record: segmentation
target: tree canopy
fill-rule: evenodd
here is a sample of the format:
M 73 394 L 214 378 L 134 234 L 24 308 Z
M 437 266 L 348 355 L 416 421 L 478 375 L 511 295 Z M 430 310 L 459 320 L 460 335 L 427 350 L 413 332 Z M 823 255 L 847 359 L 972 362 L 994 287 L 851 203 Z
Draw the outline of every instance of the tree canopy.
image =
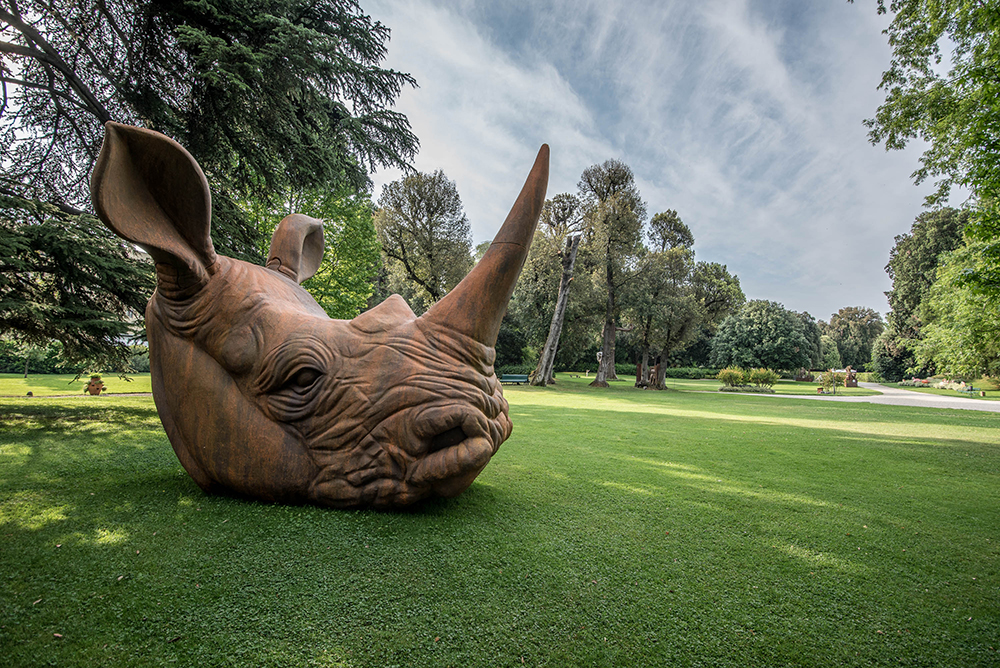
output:
M 381 67 L 390 31 L 364 14 L 356 0 L 201 0 L 195 3 L 154 0 L 5 0 L 0 3 L 0 80 L 0 192 L 11 197 L 3 208 L 5 244 L 38 233 L 23 226 L 38 224 L 35 213 L 50 205 L 74 217 L 89 209 L 88 177 L 102 143 L 104 122 L 113 120 L 161 131 L 187 147 L 206 173 L 213 195 L 212 238 L 217 249 L 226 255 L 261 263 L 268 230 L 249 218 L 244 204 L 250 200 L 279 210 L 288 192 L 365 193 L 369 189 L 368 169 L 377 166 L 407 167 L 418 145 L 405 117 L 391 109 L 403 86 L 415 84 L 410 75 Z M 111 349 L 133 303 L 150 295 L 144 283 L 133 279 L 108 292 L 105 324 L 91 331 L 105 331 L 104 344 Z M 138 275 L 143 272 L 116 239 L 104 233 L 97 220 L 78 218 L 77 224 L 93 224 L 92 240 Z M 78 282 L 66 290 L 82 292 L 104 289 L 82 265 L 65 275 Z M 16 328 L 21 319 L 7 318 L 4 328 Z M 64 335 L 68 350 L 73 348 L 73 335 Z M 71 242 L 74 233 L 68 228 L 62 241 Z M 38 329 L 18 331 L 34 337 Z
M 204 169 L 217 193 L 267 196 L 289 187 L 300 189 L 346 181 L 357 189 L 368 186 L 367 167 L 407 165 L 418 144 L 404 116 L 390 109 L 403 86 L 414 83 L 411 76 L 378 66 L 385 55 L 389 29 L 366 16 L 354 0 L 206 0 L 182 3 L 159 0 L 9 0 L 0 7 L 0 50 L 13 58 L 0 72 L 6 91 L 0 126 L 3 138 L 4 180 L 22 195 L 84 208 L 88 200 L 87 179 L 103 137 L 103 123 L 110 120 L 139 125 L 168 134 L 188 148 Z
M 797 315 L 776 302 L 763 300 L 752 300 L 743 305 L 736 313 L 727 317 L 720 326 L 711 346 L 712 364 L 719 367 L 734 365 L 744 367 L 764 367 L 773 369 L 792 370 L 809 365 L 809 344 L 805 337 L 801 320 Z
M 971 244 L 946 254 L 937 272 L 937 278 L 923 304 L 924 336 L 915 346 L 917 363 L 932 366 L 938 371 L 954 376 L 974 379 L 982 375 L 1000 375 L 1000 310 L 990 297 L 972 289 L 961 280 L 968 267 L 975 267 L 982 262 L 982 242 Z
M 124 341 L 139 331 L 147 298 L 155 288 L 151 262 L 135 260 L 136 250 L 105 228 L 93 217 L 85 214 L 70 215 L 52 206 L 0 195 L 0 332 L 11 333 L 24 344 L 44 347 L 53 339 L 61 340 L 63 356 L 70 362 L 86 361 L 98 367 L 119 367 L 131 354 Z
M 829 323 L 820 322 L 820 328 L 824 334 L 832 338 L 836 344 L 842 364 L 857 369 L 863 369 L 870 362 L 872 345 L 884 328 L 884 324 L 879 314 L 872 309 L 865 307 L 844 307 L 831 316 Z
M 945 204 L 954 185 L 966 188 L 971 194 L 970 235 L 983 243 L 980 263 L 964 272 L 962 280 L 982 291 L 1000 296 L 1000 170 L 1000 136 L 995 129 L 1000 126 L 1000 2 L 996 0 L 959 1 L 917 0 L 877 0 L 877 12 L 893 14 L 886 32 L 893 55 L 889 67 L 883 74 L 880 86 L 887 96 L 873 118 L 866 121 L 871 141 L 891 149 L 901 149 L 917 138 L 928 144 L 913 175 L 916 184 L 932 177 L 938 186 L 928 200 L 929 205 Z
M 440 169 L 431 174 L 413 173 L 385 186 L 379 199 L 375 222 L 383 252 L 398 277 L 405 277 L 411 286 L 391 285 L 402 288 L 403 296 L 408 298 L 415 311 L 422 312 L 452 289 L 472 268 L 472 240 L 471 229 L 455 184 Z

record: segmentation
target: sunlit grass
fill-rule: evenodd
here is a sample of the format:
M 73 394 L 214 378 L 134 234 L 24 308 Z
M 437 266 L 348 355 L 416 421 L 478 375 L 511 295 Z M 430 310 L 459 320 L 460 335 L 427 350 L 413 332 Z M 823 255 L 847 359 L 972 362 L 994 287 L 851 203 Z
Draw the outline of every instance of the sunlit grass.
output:
M 0 396 L 15 397 L 25 397 L 30 390 L 35 397 L 65 395 L 83 395 L 85 387 L 89 380 L 89 374 L 78 378 L 73 374 L 29 374 L 27 378 L 20 374 L 0 374 Z M 115 374 L 102 374 L 102 379 L 106 387 L 106 393 L 116 394 L 127 393 L 149 393 L 151 389 L 149 373 L 127 375 L 128 381 Z
M 882 665 L 992 666 L 1000 662 L 1000 418 L 997 414 L 671 391 L 638 391 L 623 383 L 592 391 L 583 379 L 562 379 L 554 388 L 505 387 L 515 432 L 464 495 L 395 513 L 275 506 L 203 494 L 178 466 L 149 398 L 2 399 L 0 408 L 0 665 L 468 666 L 577 665 L 683 666 Z

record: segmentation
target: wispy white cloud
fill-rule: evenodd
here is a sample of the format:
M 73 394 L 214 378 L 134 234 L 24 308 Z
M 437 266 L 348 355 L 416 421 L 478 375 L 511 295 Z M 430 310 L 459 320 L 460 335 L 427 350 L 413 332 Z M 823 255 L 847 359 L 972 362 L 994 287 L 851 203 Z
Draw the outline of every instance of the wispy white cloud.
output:
M 880 19 L 870 7 L 825 0 L 706 0 L 702 3 L 608 0 L 505 1 L 378 0 L 366 8 L 392 29 L 389 65 L 414 74 L 421 88 L 403 93 L 398 106 L 410 119 L 423 147 L 415 165 L 424 172 L 440 168 L 456 181 L 478 242 L 491 237 L 516 194 L 539 144 L 549 142 L 554 150 L 549 193 L 573 191 L 582 169 L 612 157 L 624 159 L 634 170 L 651 213 L 674 207 L 694 230 L 699 259 L 723 262 L 739 275 L 749 296 L 776 300 L 824 319 L 841 306 L 866 305 L 885 312 L 883 292 L 890 285 L 882 269 L 895 235 L 908 230 L 926 192 L 909 183 L 919 150 L 888 154 L 868 144 L 861 120 L 873 114 L 881 99 L 876 87 L 889 56 Z M 376 174 L 376 197 L 380 185 L 399 176 L 391 172 Z

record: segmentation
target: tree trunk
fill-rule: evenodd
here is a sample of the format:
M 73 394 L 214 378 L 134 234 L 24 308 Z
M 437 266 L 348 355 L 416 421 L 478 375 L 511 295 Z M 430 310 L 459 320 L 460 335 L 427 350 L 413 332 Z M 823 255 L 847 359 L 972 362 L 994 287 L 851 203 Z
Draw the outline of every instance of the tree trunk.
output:
M 563 268 L 556 305 L 550 325 L 549 333 L 541 356 L 530 384 L 537 386 L 544 386 L 555 382 L 553 372 L 555 358 L 562 330 L 576 256 L 582 235 L 577 234 L 567 238 L 566 247 L 562 262 Z
M 605 322 L 602 335 L 602 357 L 596 375 L 595 380 L 589 385 L 593 387 L 608 387 L 608 380 L 617 380 L 617 376 L 614 373 L 614 351 L 616 328 L 612 319 L 608 318 Z
M 24 376 L 25 380 L 28 376 L 28 374 L 29 366 L 31 358 L 30 354 L 26 353 L 26 358 L 24 370 Z
M 654 389 L 659 390 L 665 390 L 666 388 L 665 384 L 666 360 L 662 359 L 664 355 L 661 355 L 661 358 L 656 368 L 656 374 L 655 378 Z
M 648 368 L 649 348 L 649 339 L 652 323 L 652 316 L 648 316 L 645 323 L 643 333 L 643 338 L 640 346 L 641 352 L 641 356 L 637 361 L 636 383 L 635 386 L 644 388 L 648 386 L 646 369 Z

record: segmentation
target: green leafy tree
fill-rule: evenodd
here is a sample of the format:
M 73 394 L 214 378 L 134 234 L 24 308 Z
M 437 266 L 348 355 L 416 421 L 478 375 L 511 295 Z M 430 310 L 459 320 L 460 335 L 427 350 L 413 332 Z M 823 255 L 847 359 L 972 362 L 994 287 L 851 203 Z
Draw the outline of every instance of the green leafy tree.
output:
M 890 12 L 893 18 L 886 32 L 893 54 L 889 67 L 883 74 L 880 87 L 887 95 L 873 118 L 867 121 L 871 143 L 884 144 L 887 149 L 902 149 L 915 139 L 927 142 L 920 166 L 912 176 L 917 184 L 932 177 L 938 186 L 927 202 L 935 206 L 946 202 L 953 186 L 965 187 L 971 194 L 970 236 L 983 244 L 977 269 L 966 272 L 961 280 L 992 295 L 1000 294 L 1000 172 L 996 168 L 1000 155 L 1000 78 L 1000 3 L 995 0 L 961 1 L 915 0 L 877 0 L 878 13 Z
M 808 344 L 807 352 L 810 362 L 809 368 L 816 368 L 823 363 L 824 358 L 822 340 L 822 332 L 816 320 L 807 312 L 795 313 L 799 318 L 802 326 L 802 330 Z
M 963 232 L 968 221 L 968 212 L 946 207 L 941 209 L 921 213 L 915 220 L 909 233 L 897 235 L 885 269 L 894 284 L 886 294 L 891 309 L 886 318 L 886 334 L 880 335 L 876 353 L 872 354 L 873 367 L 886 380 L 896 382 L 910 372 L 923 376 L 933 373 L 933 365 L 927 366 L 918 363 L 914 352 L 922 336 L 923 305 L 935 280 L 941 259 L 946 253 L 963 245 Z
M 884 323 L 878 313 L 872 309 L 864 307 L 844 307 L 832 315 L 829 323 L 820 322 L 820 329 L 836 342 L 842 364 L 857 369 L 862 369 L 870 362 L 872 345 L 884 328 Z
M 882 380 L 888 382 L 897 382 L 903 379 L 915 363 L 915 358 L 913 352 L 902 347 L 902 344 L 908 340 L 898 337 L 890 328 L 886 328 L 875 340 L 872 347 L 872 370 L 879 375 Z
M 324 254 L 322 262 L 316 273 L 302 284 L 332 318 L 351 319 L 367 307 L 368 301 L 374 293 L 377 275 L 382 266 L 380 247 L 373 220 L 373 206 L 368 195 L 344 184 L 335 190 L 289 193 L 282 209 L 276 211 L 258 199 L 245 204 L 251 217 L 264 234 L 267 242 L 262 244 L 261 253 L 266 255 L 272 233 L 282 218 L 291 213 L 301 213 L 322 220 L 324 227 Z
M 601 347 L 602 357 L 595 379 L 590 385 L 597 387 L 607 387 L 607 381 L 617 379 L 615 371 L 615 343 L 621 307 L 617 296 L 627 282 L 633 278 L 642 247 L 642 228 L 646 215 L 646 207 L 640 196 L 632 171 L 625 163 L 613 159 L 585 169 L 578 184 L 580 196 L 584 203 L 587 232 L 585 240 L 590 249 L 596 279 L 602 286 L 605 297 L 605 308 Z
M 711 363 L 718 367 L 737 366 L 745 368 L 760 367 L 789 370 L 799 368 L 808 363 L 808 343 L 803 333 L 801 321 L 797 315 L 775 302 L 760 300 L 752 300 L 743 305 L 737 312 L 724 320 L 712 342 Z
M 378 203 L 375 224 L 383 252 L 390 264 L 395 265 L 397 281 L 401 277 L 412 285 L 407 294 L 402 294 L 419 314 L 448 293 L 472 268 L 472 240 L 471 229 L 455 184 L 439 169 L 432 174 L 413 173 L 385 186 Z
M 921 327 L 921 306 L 936 278 L 937 269 L 944 254 L 963 246 L 963 233 L 968 221 L 968 212 L 946 207 L 935 211 L 924 212 L 917 216 L 909 233 L 896 236 L 885 270 L 892 281 L 892 289 L 886 292 L 891 311 L 887 316 L 887 325 L 901 337 L 919 340 Z
M 820 364 L 823 369 L 838 369 L 843 367 L 843 365 L 836 341 L 831 336 L 825 335 L 821 335 L 821 357 Z
M 968 270 L 984 262 L 982 255 L 984 244 L 979 242 L 946 254 L 938 272 L 938 279 L 931 288 L 928 298 L 924 302 L 924 337 L 916 345 L 917 363 L 934 365 L 939 372 L 974 379 L 982 375 L 1000 375 L 1000 304 L 994 297 L 975 290 L 963 283 L 962 278 Z
M 651 347 L 658 352 L 655 377 L 652 384 L 655 389 L 665 389 L 664 379 L 669 355 L 689 342 L 698 334 L 698 327 L 704 316 L 704 310 L 695 293 L 693 281 L 696 267 L 692 248 L 694 241 L 693 234 L 673 209 L 653 216 L 648 234 L 651 251 L 644 254 L 637 268 L 637 276 L 624 295 L 629 304 L 627 311 L 639 343 L 637 362 L 636 385 L 645 387 Z
M 703 314 L 698 330 L 691 343 L 682 350 L 671 356 L 671 364 L 683 366 L 706 366 L 710 365 L 711 341 L 723 320 L 741 307 L 746 301 L 738 276 L 731 275 L 724 264 L 701 261 L 696 264 L 692 280 L 694 294 L 701 307 Z

